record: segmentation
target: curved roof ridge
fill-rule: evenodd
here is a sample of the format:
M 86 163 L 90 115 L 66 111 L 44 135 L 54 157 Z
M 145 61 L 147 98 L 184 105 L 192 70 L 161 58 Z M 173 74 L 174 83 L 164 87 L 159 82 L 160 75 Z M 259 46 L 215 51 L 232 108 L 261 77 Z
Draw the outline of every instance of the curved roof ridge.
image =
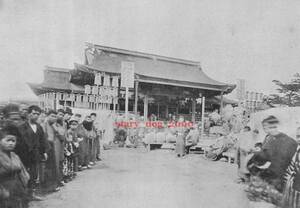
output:
M 165 61 L 173 62 L 178 63 L 189 65 L 198 66 L 200 67 L 200 63 L 199 61 L 195 61 L 177 58 L 170 57 L 166 56 L 153 54 L 149 53 L 142 52 L 129 50 L 106 46 L 94 44 L 92 43 L 86 42 L 86 46 L 91 47 L 98 48 L 105 51 L 109 51 L 124 54 L 138 56 L 153 59 L 157 59 Z

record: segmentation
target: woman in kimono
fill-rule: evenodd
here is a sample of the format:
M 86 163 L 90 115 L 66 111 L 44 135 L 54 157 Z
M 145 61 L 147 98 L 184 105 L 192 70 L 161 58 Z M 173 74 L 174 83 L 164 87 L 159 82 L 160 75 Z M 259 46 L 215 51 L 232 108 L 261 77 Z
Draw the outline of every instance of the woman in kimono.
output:
M 64 182 L 68 182 L 73 179 L 74 173 L 74 159 L 73 161 L 74 155 L 73 137 L 73 135 L 68 129 L 68 131 L 64 148 L 64 153 L 65 157 L 63 163 L 63 170 Z
M 175 150 L 177 157 L 181 157 L 185 156 L 186 152 L 185 153 L 186 140 L 187 132 L 186 134 L 186 129 L 181 127 L 177 127 L 176 130 L 177 134 L 176 135 L 176 143 Z M 178 120 L 178 123 L 182 123 L 184 122 L 184 118 L 182 117 L 181 116 Z
M 185 156 L 185 137 L 183 132 L 181 131 L 180 130 L 177 134 L 176 141 L 176 146 L 175 150 L 177 157 L 181 157 Z
M 29 175 L 27 172 L 18 156 L 13 152 L 16 144 L 16 136 L 18 135 L 18 131 L 16 127 L 12 125 L 4 125 L 0 132 L 0 208 L 24 208 L 28 207 L 27 184 L 29 179 Z
M 92 154 L 92 148 L 93 142 L 97 136 L 96 133 L 93 128 L 93 123 L 90 117 L 88 115 L 79 127 L 78 132 L 78 136 L 83 139 L 82 140 L 80 143 L 79 149 L 80 155 L 80 161 L 82 168 L 82 169 L 91 168 L 92 163 L 93 165 L 92 159 L 93 161 Z
M 190 130 L 184 129 L 179 129 L 177 133 L 176 141 L 176 145 L 175 150 L 177 157 L 181 157 L 185 156 L 186 152 L 186 136 L 188 135 L 189 131 Z
M 68 128 L 68 135 L 72 135 L 72 139 L 73 151 L 74 152 L 72 157 L 73 159 L 73 167 L 74 171 L 73 175 L 76 176 L 76 173 L 74 172 L 78 172 L 79 158 L 79 140 L 80 140 L 78 136 L 78 120 L 74 117 L 72 117 L 69 122 L 70 128 L 69 130 Z

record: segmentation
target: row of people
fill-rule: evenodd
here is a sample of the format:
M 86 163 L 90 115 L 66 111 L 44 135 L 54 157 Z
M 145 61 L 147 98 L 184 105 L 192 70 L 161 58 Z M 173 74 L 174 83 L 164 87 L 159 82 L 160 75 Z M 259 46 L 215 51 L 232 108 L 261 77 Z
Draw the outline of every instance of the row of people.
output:
M 96 115 L 95 113 L 85 117 L 80 123 L 80 115 L 73 116 L 70 109 L 54 111 L 50 110 L 44 114 L 40 108 L 34 105 L 25 110 L 20 110 L 18 105 L 8 104 L 2 111 L 4 118 L 1 122 L 0 137 L 0 207 L 27 207 L 29 200 L 41 200 L 40 193 L 51 191 L 56 191 L 67 182 L 71 180 L 76 176 L 76 172 L 90 168 L 100 159 L 100 135 L 95 127 L 94 122 Z M 6 169 L 5 166 L 12 166 Z

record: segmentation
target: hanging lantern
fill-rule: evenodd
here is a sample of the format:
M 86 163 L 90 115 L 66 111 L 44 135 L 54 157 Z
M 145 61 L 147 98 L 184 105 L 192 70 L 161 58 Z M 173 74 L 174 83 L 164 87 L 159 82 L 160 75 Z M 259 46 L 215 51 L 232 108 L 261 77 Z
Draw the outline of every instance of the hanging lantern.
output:
M 100 73 L 96 73 L 95 76 L 94 84 L 97 85 L 101 85 L 102 83 L 101 84 L 102 80 L 102 75 Z
M 104 101 L 104 96 L 100 95 L 102 96 L 99 96 L 99 103 L 103 103 Z
M 91 87 L 92 86 L 88 85 L 83 86 L 85 87 L 85 94 L 91 94 Z
M 107 87 L 103 87 L 103 90 L 101 95 L 104 95 L 104 97 L 107 93 Z
M 118 85 L 119 81 L 118 83 L 119 79 L 118 76 L 113 76 L 112 79 L 112 86 L 114 87 L 118 87 Z
M 114 88 L 114 96 L 117 97 L 118 95 L 118 88 Z
M 103 85 L 106 86 L 110 86 L 110 76 L 106 75 L 104 75 L 104 81 Z
M 75 95 L 72 93 L 71 92 L 69 100 L 71 101 L 75 101 Z
M 62 98 L 62 93 L 58 92 L 57 93 L 57 100 L 61 100 L 62 99 L 61 96 Z
M 88 95 L 83 95 L 83 102 L 88 102 Z
M 90 95 L 89 98 L 89 102 L 95 102 L 95 96 L 94 95 Z
M 99 89 L 98 94 L 101 95 L 103 94 L 103 86 L 100 86 Z
M 112 104 L 113 102 L 113 98 L 115 97 L 111 96 L 110 95 L 109 103 Z
M 94 95 L 98 94 L 98 86 L 92 86 L 92 94 Z

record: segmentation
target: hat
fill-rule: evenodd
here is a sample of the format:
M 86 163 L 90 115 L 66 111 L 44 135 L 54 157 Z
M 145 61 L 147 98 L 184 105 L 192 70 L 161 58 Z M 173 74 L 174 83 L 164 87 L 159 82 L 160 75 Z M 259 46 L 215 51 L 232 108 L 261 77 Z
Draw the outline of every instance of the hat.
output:
M 19 106 L 16 104 L 9 104 L 5 106 L 2 111 L 4 116 L 7 117 L 12 114 L 19 114 Z
M 74 116 L 72 116 L 69 121 L 69 123 L 75 122 L 74 121 L 78 123 L 79 122 L 77 118 Z
M 274 124 L 278 124 L 279 122 L 279 121 L 275 116 L 271 115 L 269 116 L 262 121 L 262 123 Z
M 66 107 L 65 112 L 67 114 L 73 115 L 72 111 L 73 110 L 68 107 Z

